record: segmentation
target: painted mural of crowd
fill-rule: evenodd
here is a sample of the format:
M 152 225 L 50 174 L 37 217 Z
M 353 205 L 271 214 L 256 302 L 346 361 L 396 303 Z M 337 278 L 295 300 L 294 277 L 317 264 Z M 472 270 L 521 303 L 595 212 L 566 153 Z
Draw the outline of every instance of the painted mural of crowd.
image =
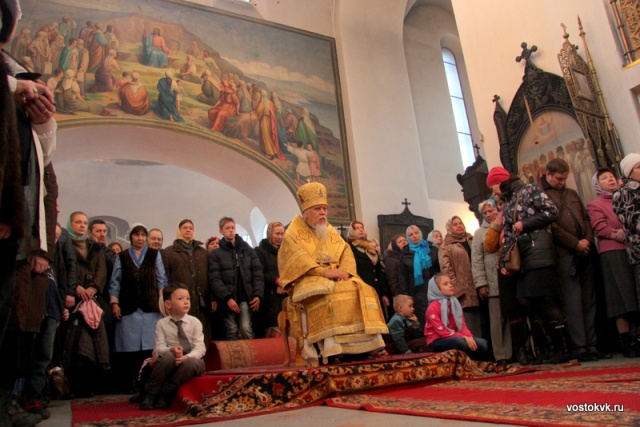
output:
M 578 138 L 578 139 L 559 145 L 554 149 L 549 149 L 547 153 L 541 153 L 538 158 L 535 158 L 529 162 L 521 165 L 520 170 L 520 176 L 524 183 L 541 185 L 541 178 L 545 173 L 547 163 L 556 158 L 564 160 L 569 164 L 570 170 L 569 176 L 567 182 L 568 187 L 577 191 L 586 202 L 594 200 L 597 196 L 591 184 L 591 179 L 596 171 L 592 156 L 588 149 L 584 138 Z
M 171 69 L 171 51 L 160 29 L 144 30 L 141 37 L 141 64 L 163 70 L 156 86 L 158 93 L 155 105 L 141 77 L 140 71 L 123 71 L 118 59 L 120 44 L 115 26 L 87 20 L 81 29 L 73 18 L 66 16 L 60 21 L 43 26 L 33 33 L 28 27 L 23 29 L 11 44 L 11 55 L 32 71 L 42 74 L 50 90 L 54 93 L 58 113 L 90 112 L 90 94 L 108 94 L 116 91 L 120 109 L 129 115 L 144 116 L 151 112 L 161 119 L 173 122 L 185 122 L 184 113 L 181 103 L 188 95 L 184 82 L 200 85 L 200 93 L 194 98 L 205 107 L 210 131 L 226 133 L 230 136 L 250 138 L 258 142 L 259 149 L 268 159 L 289 160 L 296 164 L 295 173 L 298 186 L 307 181 L 316 181 L 327 176 L 322 167 L 316 127 L 307 108 L 283 105 L 277 92 L 260 88 L 258 84 L 245 82 L 237 74 L 223 73 L 208 50 L 200 48 L 197 41 L 192 41 L 184 56 L 184 61 L 178 70 Z

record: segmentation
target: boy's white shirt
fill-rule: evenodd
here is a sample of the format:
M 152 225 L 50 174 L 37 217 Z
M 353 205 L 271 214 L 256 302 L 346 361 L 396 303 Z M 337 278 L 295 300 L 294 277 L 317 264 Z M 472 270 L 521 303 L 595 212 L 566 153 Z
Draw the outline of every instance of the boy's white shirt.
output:
M 170 348 L 180 345 L 177 334 L 177 329 L 172 320 L 183 320 L 183 328 L 192 346 L 192 350 L 185 356 L 189 357 L 200 358 L 204 357 L 206 350 L 204 339 L 203 326 L 199 319 L 190 315 L 186 314 L 179 319 L 170 315 L 159 320 L 156 326 L 156 339 L 154 351 L 157 355 L 165 354 L 170 352 Z

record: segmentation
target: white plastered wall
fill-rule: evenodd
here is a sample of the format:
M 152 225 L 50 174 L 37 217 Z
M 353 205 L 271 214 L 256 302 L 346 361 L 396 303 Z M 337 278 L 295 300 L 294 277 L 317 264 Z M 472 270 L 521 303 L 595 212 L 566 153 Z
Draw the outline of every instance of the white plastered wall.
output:
M 538 50 L 532 57 L 534 63 L 543 70 L 561 75 L 557 55 L 564 41 L 561 23 L 566 23 L 571 42 L 579 46 L 579 52 L 584 56 L 585 49 L 578 30 L 577 15 L 581 18 L 589 47 L 610 115 L 619 131 L 624 151 L 628 153 L 640 151 L 640 124 L 636 99 L 631 91 L 640 83 L 640 65 L 623 71 L 623 61 L 609 7 L 609 2 L 604 0 L 566 0 L 562 1 L 546 0 L 529 1 L 485 0 L 478 2 L 463 0 L 452 0 L 464 54 L 480 130 L 485 136 L 485 150 L 489 167 L 499 165 L 498 139 L 493 122 L 494 105 L 492 101 L 494 94 L 500 95 L 503 108 L 507 111 L 517 89 L 522 82 L 524 63 L 515 63 L 515 57 L 521 54 L 520 43 L 527 42 L 529 46 L 536 45 Z

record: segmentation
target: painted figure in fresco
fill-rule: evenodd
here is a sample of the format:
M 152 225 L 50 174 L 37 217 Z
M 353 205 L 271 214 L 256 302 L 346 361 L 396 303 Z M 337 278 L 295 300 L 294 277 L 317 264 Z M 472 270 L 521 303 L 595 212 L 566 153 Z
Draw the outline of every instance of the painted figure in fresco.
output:
M 47 81 L 47 88 L 53 93 L 54 93 L 57 87 L 59 82 L 63 79 L 64 75 L 64 73 L 62 69 L 58 68 L 54 70 L 53 74 Z
M 38 30 L 38 32 L 42 32 L 43 31 L 47 33 L 47 37 L 49 44 L 53 43 L 57 38 L 60 34 L 58 30 L 58 23 L 56 22 L 51 23 L 53 24 L 45 25 Z
M 254 111 L 258 106 L 260 102 L 261 95 L 260 94 L 260 90 L 257 84 L 253 83 L 252 85 L 251 83 L 251 93 L 252 111 Z
M 58 66 L 61 54 L 65 47 L 66 47 L 63 35 L 59 35 L 55 41 L 50 45 L 52 54 L 51 59 L 52 66 Z
M 197 100 L 203 103 L 210 105 L 215 105 L 218 100 L 220 95 L 220 91 L 214 84 L 211 78 L 211 72 L 209 69 L 205 69 L 201 77 L 203 82 L 201 86 L 202 93 L 197 96 Z
M 13 57 L 18 59 L 28 55 L 27 49 L 32 40 L 31 35 L 31 29 L 25 28 L 21 30 L 20 35 L 14 39 L 11 49 L 11 54 Z
M 50 63 L 51 57 L 51 52 L 47 32 L 41 31 L 36 34 L 36 38 L 30 43 L 27 49 L 28 54 L 31 58 L 36 72 L 44 73 L 46 67 L 46 63 Z
M 572 165 L 574 173 L 580 178 L 581 195 L 584 204 L 596 199 L 597 196 L 593 187 L 590 183 L 592 178 L 596 172 L 596 168 L 591 155 L 586 145 L 584 138 L 579 138 L 576 142 L 576 154 Z
M 114 87 L 118 89 L 130 82 L 129 77 L 129 73 L 125 71 L 124 71 L 121 76 L 121 77 L 116 80 L 114 86 Z
M 148 112 L 150 105 L 148 92 L 144 86 L 140 82 L 140 74 L 134 71 L 131 75 L 132 81 L 124 84 L 120 87 L 119 96 L 121 108 L 124 112 L 135 115 L 143 115 Z
M 270 159 L 277 158 L 281 160 L 286 160 L 279 147 L 275 114 L 275 108 L 272 103 L 268 98 L 268 94 L 266 90 L 261 90 L 261 101 L 258 105 L 255 112 L 259 122 L 259 143 L 261 151 Z
M 143 64 L 146 65 L 159 68 L 166 68 L 168 65 L 168 56 L 170 52 L 163 37 L 161 36 L 159 28 L 154 28 L 152 33 L 150 35 L 145 28 L 142 39 L 143 47 Z
M 301 141 L 304 145 L 311 144 L 316 151 L 318 151 L 318 143 L 315 126 L 312 121 L 310 117 L 308 109 L 303 107 L 300 112 L 300 116 L 296 130 L 296 140 Z
M 21 58 L 21 60 L 22 64 L 27 71 L 30 72 L 35 72 L 35 68 L 30 56 L 25 56 Z
M 108 41 L 104 34 L 103 23 L 97 22 L 90 42 L 88 46 L 89 54 L 89 59 L 88 72 L 95 72 L 103 62 L 106 56 L 106 49 Z
M 289 150 L 298 160 L 296 168 L 296 182 L 299 187 L 311 173 L 309 165 L 309 156 L 307 150 L 303 149 L 303 144 L 301 141 L 297 141 L 296 145 L 289 144 Z M 301 177 L 303 178 L 301 182 Z
M 64 37 L 65 43 L 67 46 L 71 39 L 75 37 L 75 30 L 77 26 L 76 22 L 69 16 L 62 17 L 62 23 L 59 24 L 58 30 L 60 34 Z
M 71 69 L 75 72 L 78 68 L 78 50 L 77 46 L 78 44 L 78 40 L 74 38 L 71 38 L 67 45 L 62 49 L 57 66 L 64 71 Z
M 184 80 L 187 81 L 200 84 L 202 81 L 197 73 L 197 68 L 194 55 L 187 54 L 186 61 L 181 67 L 179 77 Z
M 221 71 L 217 65 L 215 61 L 210 55 L 210 54 L 207 50 L 203 50 L 202 55 L 202 57 L 203 61 L 207 67 L 211 72 L 219 77 L 221 77 Z
M 317 154 L 320 152 L 319 147 L 315 126 L 311 119 L 308 109 L 303 107 L 300 112 L 300 116 L 296 130 L 296 140 L 302 141 L 304 147 L 310 145 Z M 319 162 L 320 172 L 319 176 L 326 176 L 323 169 L 321 161 Z
M 283 118 L 284 124 L 287 140 L 296 140 L 296 131 L 298 124 L 298 120 L 296 116 L 292 113 L 291 107 L 286 107 L 284 111 Z
M 114 70 L 120 71 L 120 67 L 116 59 L 116 51 L 112 49 L 97 70 L 95 74 L 95 85 L 90 90 L 90 92 L 95 93 L 112 92 L 114 88 L 114 84 L 116 80 Z
M 320 159 L 318 154 L 313 148 L 311 144 L 307 144 L 306 149 L 308 153 L 308 158 L 310 174 L 310 180 L 320 182 L 321 171 L 320 164 Z
M 209 109 L 208 116 L 211 127 L 211 131 L 216 132 L 220 132 L 224 131 L 227 119 L 238 114 L 239 102 L 238 98 L 234 91 L 230 88 L 227 80 L 221 80 L 221 90 L 220 97 L 217 103 Z
M 108 42 L 106 47 L 107 51 L 112 50 L 112 49 L 117 51 L 120 47 L 120 43 L 115 33 L 116 29 L 115 25 L 107 25 L 105 34 L 104 35 Z
M 203 55 L 202 51 L 198 46 L 197 42 L 193 40 L 190 47 L 187 51 L 187 55 L 191 55 L 195 58 L 201 58 Z
M 240 80 L 238 84 L 238 88 L 237 89 L 236 94 L 239 100 L 239 113 L 249 113 L 253 111 L 251 100 L 251 94 L 246 86 L 246 81 Z
M 284 112 L 283 106 L 279 98 L 277 93 L 275 91 L 270 93 L 270 99 L 274 107 L 275 111 L 275 116 L 277 128 L 278 142 L 280 149 L 283 153 L 288 153 L 287 146 L 287 136 L 285 127 L 283 114 Z
M 165 71 L 165 77 L 160 79 L 157 86 L 159 92 L 156 107 L 156 113 L 163 119 L 171 121 L 184 122 L 184 120 L 177 111 L 176 104 L 178 93 L 178 86 L 173 76 L 173 72 L 170 68 Z
M 85 26 L 80 31 L 78 35 L 78 38 L 83 40 L 84 41 L 84 45 L 87 46 L 90 44 L 94 29 L 94 25 L 93 21 L 86 21 Z
M 80 93 L 80 88 L 75 79 L 75 71 L 68 69 L 70 70 L 65 71 L 65 77 L 59 82 L 54 94 L 55 95 L 56 107 L 57 111 L 63 113 L 72 113 L 82 111 L 89 111 L 89 106 Z
M 78 55 L 78 69 L 76 75 L 76 79 L 80 88 L 82 96 L 86 95 L 85 94 L 85 86 L 84 84 L 89 63 L 89 54 L 88 50 L 84 46 L 85 43 L 83 39 L 79 38 L 77 41 Z

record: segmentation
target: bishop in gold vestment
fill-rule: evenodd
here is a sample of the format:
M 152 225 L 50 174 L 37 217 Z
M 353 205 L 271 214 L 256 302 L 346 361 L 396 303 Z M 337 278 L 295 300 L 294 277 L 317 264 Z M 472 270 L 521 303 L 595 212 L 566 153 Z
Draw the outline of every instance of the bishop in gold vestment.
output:
M 280 275 L 280 284 L 290 296 L 290 305 L 288 313 L 293 333 L 302 349 L 302 356 L 309 363 L 318 358 L 317 349 L 326 361 L 329 357 L 344 354 L 358 354 L 371 352 L 385 347 L 381 335 L 388 332 L 376 291 L 357 276 L 356 266 L 353 254 L 348 245 L 338 233 L 327 221 L 328 208 L 325 188 L 321 183 L 313 182 L 304 185 L 298 191 L 298 198 L 303 214 L 295 217 L 287 229 L 278 254 L 278 263 Z

